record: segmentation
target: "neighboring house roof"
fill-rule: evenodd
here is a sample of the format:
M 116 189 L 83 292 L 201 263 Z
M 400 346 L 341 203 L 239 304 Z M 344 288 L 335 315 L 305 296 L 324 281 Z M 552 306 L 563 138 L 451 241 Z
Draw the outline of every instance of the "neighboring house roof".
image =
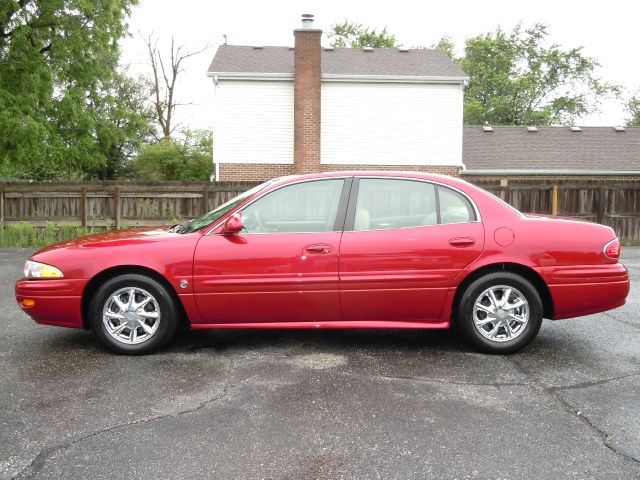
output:
M 442 51 L 427 49 L 411 49 L 405 52 L 397 48 L 376 48 L 369 50 L 350 48 L 322 48 L 322 73 L 325 78 L 338 76 L 439 78 L 456 79 L 461 83 L 469 77 Z M 288 76 L 292 78 L 294 61 L 294 48 L 273 46 L 257 47 L 229 45 L 220 45 L 208 70 L 209 76 L 229 74 L 252 76 L 258 74 L 267 74 Z
M 574 131 L 568 127 L 537 127 L 537 131 L 530 131 L 529 127 L 495 126 L 489 132 L 484 126 L 465 126 L 463 133 L 463 161 L 467 174 L 519 173 L 526 174 L 555 173 L 591 173 L 640 172 L 640 127 L 625 127 L 624 131 L 618 131 L 612 127 L 581 127 L 580 131 Z

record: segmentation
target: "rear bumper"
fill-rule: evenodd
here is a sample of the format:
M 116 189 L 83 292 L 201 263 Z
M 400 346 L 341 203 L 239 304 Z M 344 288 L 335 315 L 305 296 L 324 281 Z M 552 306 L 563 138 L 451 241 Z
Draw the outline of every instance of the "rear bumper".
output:
M 33 318 L 37 323 L 49 325 L 77 328 L 83 328 L 82 313 L 82 293 L 88 280 L 83 279 L 30 280 L 29 280 L 21 279 L 16 282 L 15 289 L 16 300 L 23 311 Z M 25 305 L 25 300 L 31 300 L 35 303 L 31 306 Z
M 564 319 L 606 311 L 624 305 L 630 289 L 630 284 L 626 267 L 620 263 L 592 266 L 578 266 L 548 267 L 540 269 L 539 272 L 548 285 L 554 305 L 554 319 Z

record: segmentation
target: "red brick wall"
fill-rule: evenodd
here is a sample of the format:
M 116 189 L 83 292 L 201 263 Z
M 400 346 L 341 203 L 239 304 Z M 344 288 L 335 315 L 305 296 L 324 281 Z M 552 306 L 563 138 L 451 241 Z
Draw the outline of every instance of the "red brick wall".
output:
M 321 108 L 321 30 L 313 29 L 299 29 L 294 31 L 295 42 L 294 59 L 294 164 L 296 173 L 311 173 L 320 169 L 320 130 Z
M 460 176 L 459 167 L 455 166 L 429 165 L 361 165 L 324 164 L 321 167 L 321 171 L 344 171 L 348 170 L 355 171 L 367 170 L 372 171 L 413 171 L 433 173 L 448 175 L 457 177 Z
M 220 164 L 220 181 L 263 181 L 282 176 L 295 174 L 294 165 L 290 164 Z M 359 171 L 363 170 L 380 171 L 416 171 L 443 174 L 453 176 L 459 176 L 459 168 L 451 166 L 391 166 L 377 165 L 373 166 L 361 165 L 347 165 L 330 164 L 326 165 L 320 165 L 320 169 L 309 170 L 307 173 L 335 171 Z
M 241 164 L 237 163 L 235 164 L 219 164 L 220 174 L 220 181 L 263 181 L 274 178 L 294 174 L 294 164 Z

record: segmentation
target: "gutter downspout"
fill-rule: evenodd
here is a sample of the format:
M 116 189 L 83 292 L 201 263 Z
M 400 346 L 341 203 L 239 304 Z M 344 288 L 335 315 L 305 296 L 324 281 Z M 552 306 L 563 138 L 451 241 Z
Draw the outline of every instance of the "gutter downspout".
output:
M 217 131 L 217 124 L 216 105 L 216 101 L 218 85 L 218 77 L 216 74 L 213 78 L 214 89 L 213 100 L 213 132 Z M 215 176 L 214 181 L 219 182 L 220 180 L 220 165 L 216 158 L 215 153 L 215 147 L 216 143 L 214 138 L 212 142 L 212 156 L 215 170 L 214 175 Z

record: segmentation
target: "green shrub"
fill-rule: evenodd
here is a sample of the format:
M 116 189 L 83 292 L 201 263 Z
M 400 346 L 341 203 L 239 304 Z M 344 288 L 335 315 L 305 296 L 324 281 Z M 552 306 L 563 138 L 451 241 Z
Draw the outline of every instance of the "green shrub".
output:
M 212 144 L 210 131 L 197 131 L 189 133 L 182 142 L 169 139 L 165 139 L 153 144 L 145 145 L 141 152 L 128 166 L 128 176 L 141 180 L 153 180 L 208 181 L 213 171 Z

